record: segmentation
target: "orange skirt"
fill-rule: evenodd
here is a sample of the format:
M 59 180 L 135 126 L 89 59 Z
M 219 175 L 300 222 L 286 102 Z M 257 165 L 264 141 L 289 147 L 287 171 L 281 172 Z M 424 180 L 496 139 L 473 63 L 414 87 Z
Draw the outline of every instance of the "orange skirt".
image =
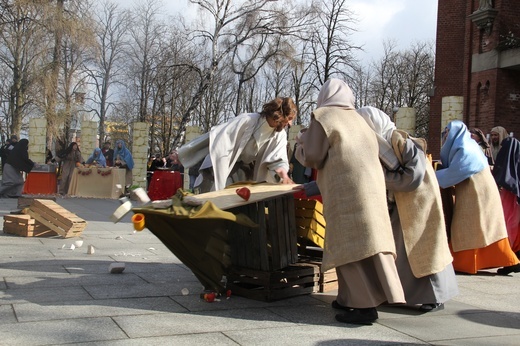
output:
M 478 270 L 483 269 L 511 266 L 519 263 L 519 261 L 515 254 L 511 249 L 508 238 L 504 238 L 484 248 L 465 250 L 458 252 L 453 252 L 450 243 L 450 248 L 453 258 L 453 266 L 455 271 L 471 274 L 476 274 Z

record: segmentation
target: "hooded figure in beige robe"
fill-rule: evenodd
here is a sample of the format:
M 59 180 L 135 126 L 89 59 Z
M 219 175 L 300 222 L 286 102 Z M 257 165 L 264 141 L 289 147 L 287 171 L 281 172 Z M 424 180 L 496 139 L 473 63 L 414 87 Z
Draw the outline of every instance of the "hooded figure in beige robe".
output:
M 396 245 L 397 257 L 396 264 L 406 298 L 407 304 L 422 304 L 420 310 L 426 312 L 442 309 L 445 302 L 458 294 L 457 284 L 447 237 L 441 198 L 440 189 L 432 166 L 426 157 L 426 141 L 420 138 L 413 138 L 403 131 L 398 130 L 387 114 L 374 107 L 361 107 L 358 112 L 377 135 L 384 139 L 385 145 L 380 145 L 380 157 L 385 154 L 386 159 L 380 161 L 385 162 L 397 160 L 399 164 L 399 169 L 391 169 L 384 163 L 382 164 L 388 191 L 388 206 Z M 388 147 L 392 148 L 391 153 L 387 151 Z M 394 159 L 387 159 L 392 154 Z
M 490 132 L 490 142 L 493 159 L 493 161 L 495 161 L 499 151 L 500 151 L 502 141 L 509 136 L 506 129 L 504 127 L 500 126 L 495 126 L 497 127 L 492 128 Z
M 304 166 L 318 169 L 317 184 L 322 194 L 325 218 L 327 223 L 322 270 L 336 268 L 338 276 L 338 295 L 332 307 L 345 310 L 336 316 L 337 321 L 360 324 L 370 324 L 378 318 L 376 307 L 384 302 L 393 303 L 405 303 L 404 295 L 395 264 L 396 252 L 389 215 L 387 211 L 385 182 L 378 155 L 378 144 L 375 134 L 355 110 L 353 93 L 346 83 L 337 79 L 330 79 L 321 88 L 308 130 L 301 136 L 296 152 L 296 157 Z

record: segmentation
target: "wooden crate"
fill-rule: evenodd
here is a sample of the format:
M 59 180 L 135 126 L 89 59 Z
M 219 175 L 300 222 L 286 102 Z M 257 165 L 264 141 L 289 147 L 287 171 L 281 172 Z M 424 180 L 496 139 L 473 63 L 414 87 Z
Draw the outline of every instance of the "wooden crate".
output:
M 308 199 L 297 199 L 295 202 L 295 212 L 297 231 L 298 237 L 302 238 L 324 249 L 324 244 L 326 223 L 323 214 L 323 205 L 320 201 Z
M 322 293 L 327 292 L 338 289 L 338 283 L 337 274 L 335 268 L 329 270 L 325 272 L 321 272 L 322 258 L 322 252 L 315 251 L 313 252 L 309 252 L 314 254 L 314 256 L 300 256 L 299 262 L 318 266 L 320 269 L 319 284 L 319 288 L 318 292 Z
M 306 294 L 314 293 L 318 291 L 319 267 L 315 265 L 305 263 L 296 263 L 280 270 L 272 271 L 261 271 L 244 268 L 232 267 L 227 275 L 227 288 L 231 290 L 232 294 L 256 300 L 267 301 L 273 301 Z
M 21 209 L 27 208 L 32 204 L 35 199 L 40 199 L 56 201 L 56 197 L 54 196 L 40 196 L 32 195 L 34 196 L 28 195 L 24 195 L 26 196 L 19 197 L 18 200 L 18 208 Z
M 290 195 L 283 195 L 233 208 L 229 210 L 235 214 L 242 213 L 246 215 L 259 225 L 257 229 L 234 224 L 229 226 L 229 242 L 232 266 L 267 271 L 279 270 L 297 262 L 298 256 L 296 229 L 294 210 L 294 198 Z
M 87 224 L 86 221 L 80 218 L 75 214 L 65 209 L 52 200 L 40 199 L 34 199 L 30 205 L 29 208 L 25 209 L 25 213 L 29 215 L 59 235 L 65 238 L 80 236 Z
M 5 215 L 4 217 L 3 233 L 11 234 L 26 237 L 49 236 L 55 235 L 57 234 L 37 221 L 29 215 Z

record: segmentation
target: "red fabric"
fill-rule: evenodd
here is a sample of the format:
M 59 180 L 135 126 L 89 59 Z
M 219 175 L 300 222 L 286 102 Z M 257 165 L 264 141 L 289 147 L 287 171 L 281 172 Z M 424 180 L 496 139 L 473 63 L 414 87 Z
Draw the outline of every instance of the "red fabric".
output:
M 159 200 L 163 200 L 170 199 L 176 193 L 178 189 L 183 187 L 182 175 L 177 171 L 160 170 L 156 170 L 152 175 L 148 191 L 148 195 L 152 201 Z
M 317 200 L 323 203 L 321 195 L 311 196 L 310 197 L 306 195 L 304 190 L 300 190 L 300 191 L 294 193 L 293 195 L 295 199 L 308 199 Z
M 520 251 L 520 234 L 519 230 L 520 226 L 520 207 L 517 202 L 517 198 L 516 195 L 504 189 L 501 189 L 500 193 L 504 214 L 508 236 L 509 242 L 514 253 Z
M 31 172 L 27 174 L 27 175 L 22 194 L 55 194 L 57 191 L 57 178 L 55 172 Z

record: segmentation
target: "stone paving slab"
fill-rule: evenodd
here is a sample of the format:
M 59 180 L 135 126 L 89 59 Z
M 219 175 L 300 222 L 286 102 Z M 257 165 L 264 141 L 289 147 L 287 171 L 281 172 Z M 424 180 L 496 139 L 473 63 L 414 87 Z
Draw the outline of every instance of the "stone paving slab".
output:
M 295 324 L 283 318 L 264 309 L 238 309 L 236 310 L 212 311 L 209 313 L 180 313 L 114 317 L 114 319 L 124 332 L 131 338 L 142 337 L 171 335 L 190 334 L 212 332 L 220 331 L 221 332 L 254 329 L 279 328 L 287 328 Z
M 435 343 L 449 340 L 453 340 L 491 336 L 510 335 L 520 335 L 520 325 L 517 320 L 509 318 L 499 313 L 475 309 L 462 314 L 454 315 L 424 315 L 419 318 L 391 319 L 380 319 L 378 323 L 394 329 L 397 328 L 404 333 L 411 336 L 427 342 Z
M 126 338 L 125 334 L 111 318 L 85 318 L 83 319 L 78 319 L 51 321 L 43 321 L 19 323 L 8 323 L 0 325 L 0 334 L 2 337 L 2 345 L 13 345 L 17 346 L 24 345 L 56 345 L 66 343 L 105 340 Z
M 82 287 L 70 287 L 70 286 L 63 289 L 59 289 L 55 287 L 43 289 L 40 287 L 31 288 L 9 289 L 4 291 L 0 291 L 0 307 L 3 304 L 28 303 L 38 303 L 69 302 L 77 300 L 84 300 L 93 299 L 91 295 Z
M 81 346 L 140 346 L 144 345 L 165 346 L 169 346 L 173 345 L 178 346 L 208 345 L 217 346 L 237 346 L 238 344 L 223 334 L 218 332 L 213 333 L 202 333 L 161 337 L 150 337 L 129 339 L 105 341 L 90 343 L 82 343 Z M 64 344 L 68 346 L 73 344 Z
M 51 320 L 74 319 L 88 317 L 103 317 L 116 316 L 135 315 L 179 312 L 186 312 L 187 310 L 171 299 L 164 297 L 158 297 L 154 298 L 142 298 L 95 300 L 83 300 L 66 301 L 50 304 L 14 304 L 13 307 L 17 317 L 20 322 L 24 322 L 44 320 Z
M 329 346 L 359 346 L 390 345 L 419 345 L 428 344 L 417 339 L 392 329 L 376 324 L 369 326 L 356 326 L 338 323 L 333 325 L 310 324 L 290 326 L 281 328 L 255 329 L 223 332 L 225 335 L 236 341 L 238 345 L 283 345 L 306 346 L 324 345 Z

